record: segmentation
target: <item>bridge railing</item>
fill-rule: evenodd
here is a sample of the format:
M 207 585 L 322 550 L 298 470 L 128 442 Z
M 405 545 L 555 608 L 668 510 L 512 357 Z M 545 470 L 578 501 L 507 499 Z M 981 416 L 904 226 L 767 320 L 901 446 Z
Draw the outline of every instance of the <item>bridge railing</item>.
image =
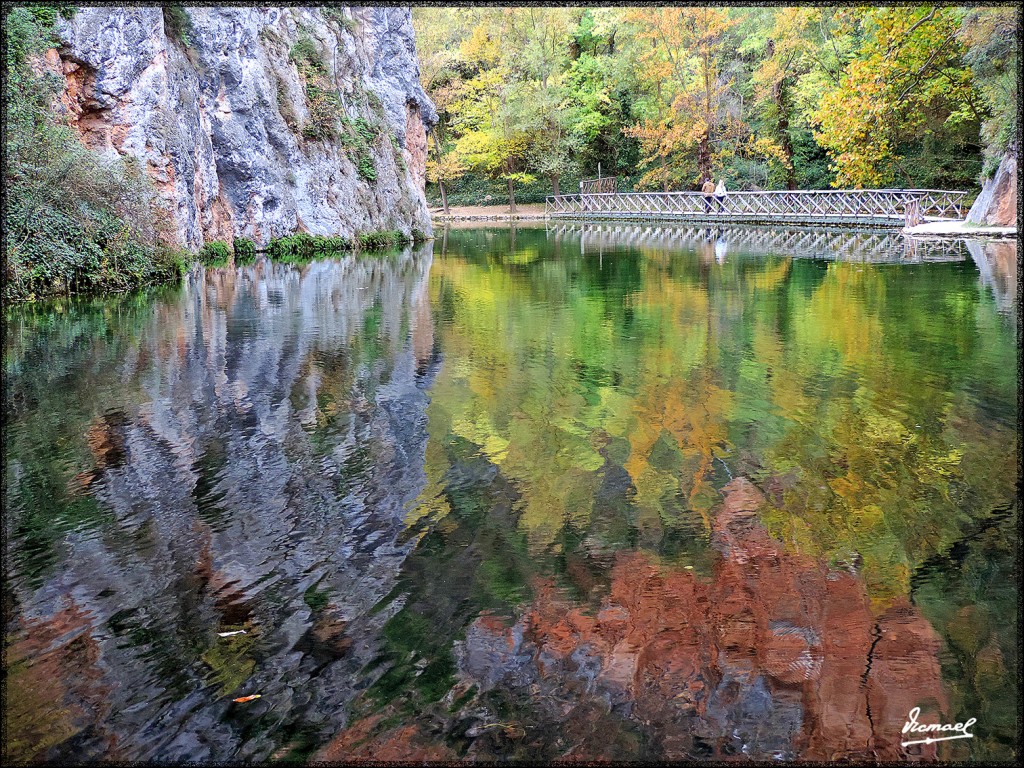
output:
M 548 216 L 612 216 L 654 218 L 670 218 L 691 217 L 737 220 L 793 220 L 810 221 L 885 220 L 902 223 L 912 203 L 920 215 L 941 218 L 962 218 L 965 192 L 938 190 L 830 190 L 790 191 L 729 192 L 722 198 L 709 197 L 699 192 L 656 192 L 590 193 L 547 197 L 545 209 Z
M 618 177 L 614 176 L 591 179 L 580 180 L 580 194 L 613 193 L 617 193 Z

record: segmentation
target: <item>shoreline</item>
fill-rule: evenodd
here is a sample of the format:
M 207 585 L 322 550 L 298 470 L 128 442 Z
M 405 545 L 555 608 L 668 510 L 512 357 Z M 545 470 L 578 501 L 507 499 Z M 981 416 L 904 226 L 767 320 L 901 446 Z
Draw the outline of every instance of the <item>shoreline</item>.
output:
M 903 227 L 902 233 L 915 239 L 958 239 L 971 238 L 1002 239 L 1016 239 L 1018 234 L 1016 226 L 1010 227 L 999 227 L 969 224 L 965 221 L 938 221 L 925 223 L 910 227 Z

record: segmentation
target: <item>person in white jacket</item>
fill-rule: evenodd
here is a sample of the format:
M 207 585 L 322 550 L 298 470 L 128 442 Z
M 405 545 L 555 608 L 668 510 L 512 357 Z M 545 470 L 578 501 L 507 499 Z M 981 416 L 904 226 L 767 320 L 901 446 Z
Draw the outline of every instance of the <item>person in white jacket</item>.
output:
M 715 190 L 714 194 L 719 210 L 724 211 L 725 209 L 724 201 L 727 193 L 724 178 L 719 180 Z

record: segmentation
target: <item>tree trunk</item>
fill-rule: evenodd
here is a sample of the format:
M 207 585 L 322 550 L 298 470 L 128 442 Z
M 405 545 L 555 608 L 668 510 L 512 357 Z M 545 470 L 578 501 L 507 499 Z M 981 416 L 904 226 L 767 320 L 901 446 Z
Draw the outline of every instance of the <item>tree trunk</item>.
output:
M 698 145 L 698 170 L 700 178 L 711 178 L 711 162 L 710 139 L 709 134 L 705 132 Z
M 559 174 L 552 174 L 551 178 L 553 193 L 554 196 L 560 196 L 559 179 L 560 178 Z
M 438 181 L 439 189 L 442 199 L 443 210 L 445 215 L 449 215 L 449 209 L 445 187 L 443 181 L 439 179 Z M 438 130 L 432 128 L 431 132 L 433 136 L 438 161 L 440 161 L 442 153 L 440 140 L 438 134 Z
M 663 192 L 669 192 L 669 183 L 668 178 L 667 159 L 663 153 L 660 158 L 662 171 Z
M 776 94 L 777 106 L 779 110 L 779 116 L 777 127 L 781 145 L 787 161 L 786 180 L 787 189 L 794 191 L 797 187 L 794 161 L 794 153 L 789 133 L 789 123 L 785 81 L 778 83 Z
M 513 181 L 509 178 L 507 181 L 508 186 L 509 202 L 510 213 L 517 213 L 516 203 L 515 202 Z

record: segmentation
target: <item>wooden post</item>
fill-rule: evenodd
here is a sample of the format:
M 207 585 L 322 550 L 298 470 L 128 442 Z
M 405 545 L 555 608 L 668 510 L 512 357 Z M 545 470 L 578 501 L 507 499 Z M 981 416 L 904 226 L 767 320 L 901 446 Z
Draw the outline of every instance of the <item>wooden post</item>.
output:
M 907 229 L 913 227 L 923 222 L 923 218 L 919 201 L 915 200 L 907 201 L 905 209 L 905 225 Z

